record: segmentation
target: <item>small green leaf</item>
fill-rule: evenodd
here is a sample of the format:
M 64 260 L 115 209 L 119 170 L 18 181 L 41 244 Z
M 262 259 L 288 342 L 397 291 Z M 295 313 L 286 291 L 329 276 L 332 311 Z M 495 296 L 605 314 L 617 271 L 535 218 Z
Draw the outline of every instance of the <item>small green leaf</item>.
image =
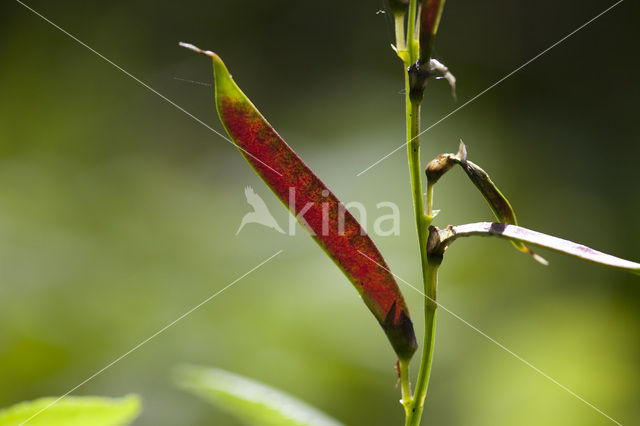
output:
M 140 398 L 135 395 L 129 395 L 121 398 L 91 397 L 65 397 L 59 400 L 55 397 L 48 397 L 20 403 L 4 409 L 0 410 L 0 426 L 17 426 L 25 423 L 30 426 L 122 426 L 130 424 L 137 416 L 141 409 Z
M 175 380 L 180 387 L 191 392 L 213 404 L 220 409 L 233 415 L 249 425 L 262 426 L 342 426 L 339 422 L 309 405 L 283 392 L 256 381 L 223 370 L 210 368 L 190 366 L 180 368 L 177 372 Z

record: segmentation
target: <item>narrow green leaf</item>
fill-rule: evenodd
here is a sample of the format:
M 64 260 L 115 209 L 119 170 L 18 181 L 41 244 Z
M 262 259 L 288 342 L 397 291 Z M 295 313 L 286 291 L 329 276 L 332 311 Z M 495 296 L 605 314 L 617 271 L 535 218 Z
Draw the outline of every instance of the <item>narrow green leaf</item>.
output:
M 432 227 L 435 232 L 430 232 L 430 250 L 442 254 L 458 237 L 479 236 L 494 236 L 508 239 L 514 242 L 524 242 L 565 254 L 587 261 L 614 268 L 626 270 L 636 274 L 640 274 L 640 263 L 633 262 L 600 252 L 586 246 L 573 242 L 518 226 L 501 223 L 489 222 L 479 222 L 448 227 L 442 230 Z
M 141 410 L 141 405 L 139 397 L 135 395 L 129 395 L 121 398 L 93 397 L 81 397 L 69 396 L 55 402 L 58 398 L 54 397 L 48 397 L 26 402 L 22 402 L 7 408 L 0 410 L 0 426 L 17 426 L 25 423 L 29 426 L 122 426 L 130 424 L 137 416 Z
M 193 393 L 216 406 L 221 410 L 229 413 L 248 424 L 258 426 L 340 426 L 340 423 L 313 407 L 281 391 L 251 379 L 234 374 L 224 370 L 201 367 L 183 367 L 178 370 L 175 379 L 178 386 Z
M 215 100 L 219 116 L 229 135 L 247 161 L 254 170 L 342 271 L 360 294 L 363 300 L 381 325 L 399 358 L 405 360 L 411 358 L 417 347 L 414 331 L 407 306 L 400 290 L 384 259 L 371 239 L 357 221 L 339 200 L 276 132 L 232 79 L 224 63 L 215 53 L 202 50 L 192 45 L 181 43 L 182 46 L 211 57 L 213 61 L 215 88 Z M 363 255 L 374 261 L 370 262 L 364 260 Z

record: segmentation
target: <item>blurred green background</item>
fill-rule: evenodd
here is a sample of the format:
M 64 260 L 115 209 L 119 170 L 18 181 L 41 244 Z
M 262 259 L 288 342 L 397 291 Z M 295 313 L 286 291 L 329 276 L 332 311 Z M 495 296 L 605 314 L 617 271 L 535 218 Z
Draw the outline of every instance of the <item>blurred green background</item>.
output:
M 242 190 L 249 184 L 264 198 L 282 227 L 289 216 L 231 145 L 20 5 L 3 0 L 0 17 L 0 406 L 65 392 L 278 250 L 285 252 L 73 393 L 79 395 L 141 394 L 145 410 L 135 425 L 236 425 L 236 421 L 173 386 L 170 373 L 176 364 L 195 363 L 228 369 L 291 392 L 349 425 L 400 425 L 402 420 L 392 352 L 381 330 L 345 278 L 299 226 L 295 238 L 252 224 L 235 236 L 241 218 L 249 209 Z M 349 2 L 234 1 L 230 0 L 169 2 L 131 1 L 89 2 L 32 0 L 28 5 L 220 131 L 209 87 L 182 80 L 211 83 L 210 61 L 176 46 L 182 40 L 219 52 L 242 88 L 294 148 L 343 201 L 361 201 L 375 218 L 376 203 L 389 200 L 401 206 L 401 235 L 374 238 L 395 273 L 419 287 L 421 282 L 404 149 L 358 178 L 356 174 L 405 141 L 401 65 L 389 47 L 393 30 L 382 0 Z M 487 169 L 513 203 L 523 226 L 575 240 L 622 257 L 638 260 L 640 190 L 637 159 L 639 155 L 638 3 L 626 1 L 428 132 L 423 139 L 423 162 L 442 152 L 455 151 L 460 137 L 467 143 L 470 158 Z M 638 277 L 545 252 L 552 265 L 544 269 L 502 241 L 484 239 L 459 241 L 448 254 L 440 276 L 439 299 L 443 304 L 623 424 L 640 420 L 640 283 Z M 431 425 L 605 425 L 611 422 L 443 311 L 439 312 L 434 367 L 425 414 Z M 608 1 L 553 2 L 449 0 L 446 5 L 435 53 L 457 75 L 459 106 L 612 4 Z M 437 225 L 492 219 L 490 211 L 460 171 L 454 171 L 436 189 Z M 422 115 L 425 128 L 455 108 L 444 81 L 429 84 Z M 422 333 L 421 296 L 402 284 L 419 337 Z

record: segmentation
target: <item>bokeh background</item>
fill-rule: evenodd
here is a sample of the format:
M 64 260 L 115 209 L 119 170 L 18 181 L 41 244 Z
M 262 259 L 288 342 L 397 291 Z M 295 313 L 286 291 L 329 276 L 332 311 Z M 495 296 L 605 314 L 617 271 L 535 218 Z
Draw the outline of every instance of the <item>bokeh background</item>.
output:
M 241 217 L 249 210 L 242 190 L 249 184 L 264 198 L 282 227 L 289 216 L 231 145 L 16 2 L 6 0 L 0 9 L 0 407 L 46 395 L 61 395 L 129 349 L 278 250 L 284 253 L 74 392 L 78 395 L 142 394 L 145 409 L 135 425 L 236 425 L 235 420 L 176 388 L 170 379 L 174 367 L 186 362 L 214 366 L 259 379 L 302 398 L 349 425 L 401 425 L 393 354 L 385 337 L 348 282 L 299 226 L 294 238 L 251 224 L 235 237 Z M 31 0 L 27 4 L 216 129 L 223 130 L 215 114 L 210 86 L 183 81 L 211 82 L 210 61 L 176 46 L 182 40 L 219 52 L 246 93 L 289 142 L 343 201 L 360 201 L 368 207 L 370 228 L 381 200 L 401 205 L 401 236 L 374 237 L 395 273 L 419 287 L 420 275 L 404 149 L 361 176 L 355 175 L 404 141 L 401 65 L 389 47 L 394 31 L 382 0 L 349 2 L 235 1 L 231 0 L 166 2 L 134 1 L 87 2 Z M 619 256 L 638 260 L 640 188 L 639 170 L 638 4 L 627 0 L 436 127 L 422 137 L 424 163 L 439 153 L 455 151 L 460 137 L 468 144 L 470 158 L 488 170 L 514 205 L 522 225 L 584 243 Z M 625 425 L 640 421 L 640 280 L 634 276 L 545 252 L 552 265 L 542 268 L 501 240 L 478 239 L 456 242 L 442 269 L 439 291 L 440 302 Z M 433 426 L 518 425 L 607 425 L 606 419 L 445 312 L 439 312 L 434 366 L 425 416 Z M 444 81 L 429 83 L 422 119 L 427 127 L 614 3 L 602 0 L 546 2 L 449 0 L 446 5 L 435 53 L 457 75 L 459 103 L 454 104 Z M 436 188 L 437 226 L 491 219 L 490 210 L 459 170 L 449 174 Z M 422 332 L 421 296 L 402 284 L 419 336 Z

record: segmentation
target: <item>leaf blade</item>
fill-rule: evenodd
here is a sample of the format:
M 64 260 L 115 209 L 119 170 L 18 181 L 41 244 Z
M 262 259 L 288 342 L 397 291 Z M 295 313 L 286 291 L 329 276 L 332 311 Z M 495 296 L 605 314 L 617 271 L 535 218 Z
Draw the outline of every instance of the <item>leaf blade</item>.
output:
M 41 398 L 31 401 L 22 402 L 0 410 L 0 426 L 17 426 L 27 421 L 29 426 L 123 426 L 131 423 L 140 412 L 140 398 L 135 395 L 129 395 L 121 398 L 91 397 L 66 397 L 53 404 L 58 398 L 54 397 Z
M 259 426 L 343 426 L 339 422 L 313 407 L 279 390 L 254 380 L 219 369 L 191 366 L 178 369 L 175 375 L 175 382 L 180 388 L 189 391 L 219 408 L 237 417 L 247 423 Z

